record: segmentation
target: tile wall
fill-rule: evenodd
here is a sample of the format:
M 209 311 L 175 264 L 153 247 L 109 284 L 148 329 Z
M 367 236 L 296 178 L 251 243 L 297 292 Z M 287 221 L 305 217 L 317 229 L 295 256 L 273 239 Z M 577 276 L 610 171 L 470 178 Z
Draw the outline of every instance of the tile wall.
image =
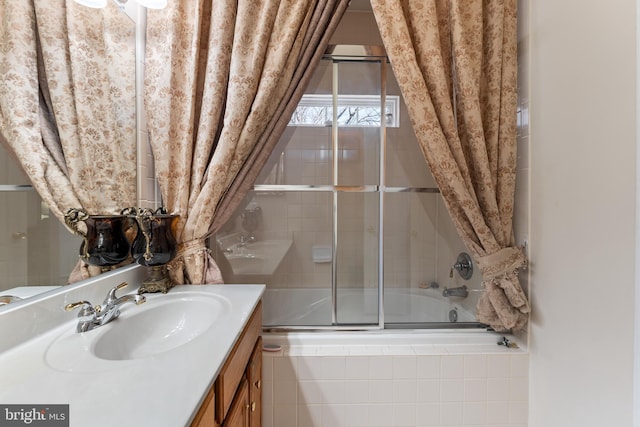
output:
M 138 155 L 137 160 L 137 174 L 138 206 L 142 208 L 158 208 L 161 204 L 161 198 L 155 175 L 154 164 L 147 126 L 144 104 L 143 92 L 144 82 L 144 54 L 146 43 L 145 37 L 136 37 L 136 81 L 137 127 L 137 151 Z M 146 13 L 143 7 L 139 5 L 136 17 L 136 31 L 140 34 L 145 34 L 146 30 Z
M 445 346 L 425 345 L 403 346 L 357 346 L 287 347 L 276 353 L 264 352 L 263 380 L 264 384 L 263 423 L 265 427 L 445 426 L 522 427 L 527 426 L 528 390 L 528 355 L 524 352 L 493 346 Z

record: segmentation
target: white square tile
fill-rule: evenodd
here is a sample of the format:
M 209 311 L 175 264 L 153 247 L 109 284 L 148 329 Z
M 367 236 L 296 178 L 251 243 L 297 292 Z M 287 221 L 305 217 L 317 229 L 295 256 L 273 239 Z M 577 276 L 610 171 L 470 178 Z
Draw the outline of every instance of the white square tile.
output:
M 345 379 L 360 379 L 362 380 L 369 379 L 369 358 L 365 356 L 351 356 L 346 358 L 345 363 Z
M 321 357 L 300 357 L 298 361 L 298 370 L 297 374 L 299 380 L 318 380 L 323 379 L 323 361 Z
M 484 378 L 479 379 L 476 378 L 464 379 L 464 402 L 482 402 L 486 401 L 487 395 L 487 380 Z
M 322 357 L 322 379 L 327 379 L 340 380 L 345 379 L 346 365 L 346 357 Z
M 347 392 L 345 386 L 343 382 L 335 381 L 319 381 L 318 383 L 322 393 L 323 397 L 323 402 L 326 404 L 344 404 L 348 402 L 347 396 Z
M 460 379 L 442 379 L 440 383 L 440 398 L 442 402 L 460 402 L 464 400 L 464 381 Z
M 297 404 L 297 389 L 298 383 L 294 380 L 287 380 L 283 381 L 277 380 L 273 382 L 273 400 L 275 405 L 280 405 Z
M 273 419 L 274 427 L 298 427 L 297 416 L 297 409 L 298 409 L 296 405 L 275 405 Z
M 464 378 L 482 378 L 486 377 L 487 373 L 487 355 L 464 355 Z
M 521 401 L 519 402 L 524 402 L 528 401 L 528 378 L 524 377 L 518 377 L 514 378 L 509 378 L 509 401 L 514 402 Z
M 345 425 L 352 427 L 368 427 L 369 423 L 368 418 L 368 405 L 346 405 L 344 408 L 344 413 L 343 413 Z
M 416 380 L 393 380 L 393 403 L 413 403 L 416 401 L 417 389 L 417 384 Z
M 322 426 L 322 405 L 306 405 L 302 406 L 298 406 L 298 410 L 297 417 L 299 426 L 318 427 Z
M 511 377 L 528 377 L 529 371 L 529 358 L 528 354 L 517 354 L 511 356 L 511 369 L 510 373 Z
M 510 375 L 510 355 L 489 355 L 487 358 L 487 378 L 508 378 Z
M 369 380 L 369 403 L 393 403 L 393 381 L 389 380 Z
M 268 406 L 272 406 L 273 404 L 273 382 L 271 381 L 263 381 L 262 384 L 262 395 L 263 405 Z
M 484 426 L 486 418 L 486 404 L 483 402 L 465 402 L 463 405 L 463 425 L 466 426 L 479 425 Z
M 427 404 L 416 404 L 416 425 L 421 426 L 440 426 L 440 404 L 435 403 Z
M 446 402 L 441 404 L 440 409 L 440 424 L 443 426 L 453 426 L 462 425 L 463 417 L 463 406 L 462 402 Z
M 394 379 L 415 379 L 417 375 L 417 362 L 415 356 L 393 356 L 393 372 L 392 374 Z
M 463 356 L 457 355 L 453 355 L 449 356 L 441 356 L 441 379 L 452 379 L 463 378 L 464 374 L 464 361 Z
M 352 404 L 364 404 L 369 402 L 369 380 L 354 380 L 352 381 L 345 381 L 343 384 L 346 394 L 345 403 Z
M 416 406 L 413 404 L 393 404 L 393 426 L 412 426 L 416 425 Z
M 528 406 L 527 402 L 511 402 L 509 405 L 509 420 L 510 424 L 527 423 L 528 415 Z
M 391 379 L 393 376 L 393 368 L 392 357 L 386 356 L 374 356 L 369 358 L 369 379 Z
M 273 359 L 273 379 L 277 381 L 278 380 L 295 380 L 297 377 L 297 363 L 298 359 L 295 357 L 283 357 Z
M 272 381 L 273 379 L 273 362 L 274 358 L 270 357 L 264 357 L 263 355 L 262 362 L 262 377 L 263 381 Z
M 347 427 L 344 421 L 345 416 L 344 411 L 345 405 L 322 405 L 322 427 Z
M 486 420 L 486 424 L 502 424 L 504 425 L 509 423 L 509 403 L 505 401 L 501 401 L 499 402 L 487 402 L 486 407 L 487 407 Z
M 441 374 L 441 356 L 417 356 L 416 360 L 417 362 L 417 377 L 421 379 L 439 379 Z
M 440 380 L 418 380 L 417 383 L 416 402 L 421 403 L 435 403 L 440 402 Z
M 389 427 L 393 425 L 393 405 L 389 404 L 380 404 L 376 405 L 369 405 L 369 427 Z
M 487 378 L 487 401 L 509 401 L 509 380 L 506 378 Z
M 313 404 L 320 404 L 324 403 L 324 400 L 321 388 L 318 381 L 298 381 L 298 405 Z
M 262 427 L 274 427 L 273 420 L 273 405 L 269 405 L 263 404 L 262 409 Z

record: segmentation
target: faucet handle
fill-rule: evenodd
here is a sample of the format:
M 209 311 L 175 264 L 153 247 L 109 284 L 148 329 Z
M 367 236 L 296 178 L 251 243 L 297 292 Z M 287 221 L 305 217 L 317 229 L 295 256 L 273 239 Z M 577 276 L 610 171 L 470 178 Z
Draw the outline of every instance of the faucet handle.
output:
M 123 282 L 109 290 L 108 294 L 103 303 L 103 305 L 107 305 L 113 302 L 116 299 L 115 292 L 129 285 L 128 284 L 127 282 Z
M 64 306 L 65 311 L 71 311 L 76 308 L 81 307 L 77 317 L 81 318 L 88 317 L 92 317 L 96 314 L 96 310 L 90 302 L 83 300 L 78 302 L 70 303 Z

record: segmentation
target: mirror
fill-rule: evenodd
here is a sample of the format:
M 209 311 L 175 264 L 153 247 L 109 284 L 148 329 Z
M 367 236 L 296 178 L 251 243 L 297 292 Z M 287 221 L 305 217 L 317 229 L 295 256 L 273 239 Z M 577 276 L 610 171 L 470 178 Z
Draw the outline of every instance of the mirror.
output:
M 81 238 L 70 233 L 66 228 L 49 210 L 37 193 L 29 186 L 29 181 L 4 146 L 0 145 L 0 295 L 11 295 L 24 298 L 57 288 L 68 283 L 69 275 L 78 260 Z M 117 123 L 131 134 L 127 139 L 135 148 L 137 139 L 135 110 L 136 98 L 136 30 L 140 7 L 134 2 L 129 2 L 120 8 L 115 2 L 109 1 L 105 10 L 90 9 L 84 12 L 104 14 L 104 46 L 88 45 L 89 37 L 74 45 L 83 55 L 99 55 L 102 51 L 111 49 L 118 62 L 110 61 L 112 67 L 107 72 L 112 73 L 114 69 L 127 70 L 128 78 L 117 85 L 128 92 L 121 98 L 132 101 L 126 108 L 132 109 L 133 113 L 127 116 L 127 123 Z M 72 0 L 35 0 L 36 7 L 39 3 L 43 9 L 52 8 L 83 8 Z M 70 13 L 47 14 L 46 20 L 56 19 L 60 21 L 60 29 L 64 28 L 75 15 Z M 127 49 L 121 49 L 124 42 Z M 85 76 L 85 83 L 91 76 Z M 115 34 L 109 34 L 110 28 Z M 54 52 L 59 55 L 64 53 Z

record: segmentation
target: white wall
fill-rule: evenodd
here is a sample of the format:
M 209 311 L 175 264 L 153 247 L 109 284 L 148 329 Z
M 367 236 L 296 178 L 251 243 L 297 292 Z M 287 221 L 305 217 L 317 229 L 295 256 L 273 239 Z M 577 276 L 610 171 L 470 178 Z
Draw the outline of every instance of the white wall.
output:
M 531 56 L 530 73 L 531 228 L 530 247 L 533 315 L 530 333 L 530 427 L 578 426 L 582 427 L 631 426 L 633 407 L 634 267 L 635 263 L 636 85 L 636 6 L 634 1 L 531 0 L 530 9 L 521 16 L 530 19 Z

